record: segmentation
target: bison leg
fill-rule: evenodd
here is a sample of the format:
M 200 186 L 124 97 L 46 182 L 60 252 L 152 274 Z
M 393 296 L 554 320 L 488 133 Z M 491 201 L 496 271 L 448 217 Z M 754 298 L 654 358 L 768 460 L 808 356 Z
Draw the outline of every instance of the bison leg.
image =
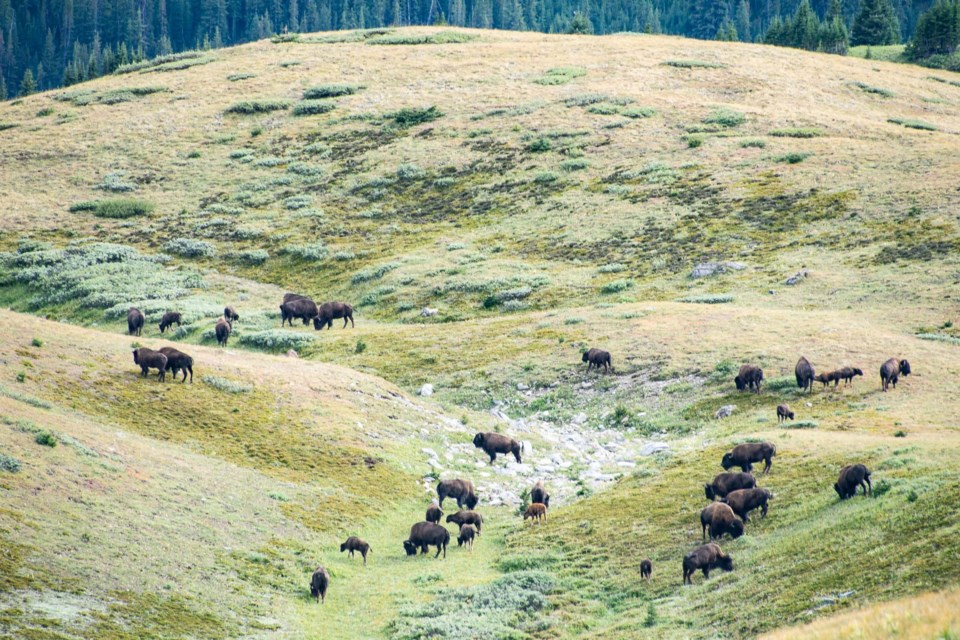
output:
M 768 505 L 769 504 L 765 503 L 762 505 L 761 512 L 761 517 L 764 518 L 766 517 L 768 510 Z
M 705 542 L 706 540 L 706 533 L 707 525 L 703 523 L 702 524 L 702 538 Z
M 491 452 L 493 453 L 489 453 L 490 458 L 490 462 L 491 464 L 495 461 L 496 457 L 496 452 Z
M 705 580 L 709 578 L 709 573 L 710 569 L 709 566 L 706 566 L 702 568 L 702 572 L 704 576 Z
M 765 467 L 763 473 L 765 474 L 769 473 L 770 470 L 772 466 L 772 461 L 770 457 L 766 457 L 764 461 L 765 461 Z
M 351 328 L 355 328 L 354 320 L 353 319 L 352 314 L 348 316 L 350 320 L 351 326 Z
M 519 452 L 520 451 L 513 451 L 513 454 L 515 458 L 517 463 L 522 463 L 521 456 Z

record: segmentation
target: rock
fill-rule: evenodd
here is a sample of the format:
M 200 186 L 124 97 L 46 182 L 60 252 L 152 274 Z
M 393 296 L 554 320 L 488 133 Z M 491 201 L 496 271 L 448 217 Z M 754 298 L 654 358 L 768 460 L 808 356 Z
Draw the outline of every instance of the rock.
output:
M 531 388 L 529 386 L 523 383 L 517 383 L 516 387 L 518 391 L 527 391 Z
M 579 413 L 573 416 L 571 420 L 572 424 L 579 426 L 584 424 L 587 419 L 586 413 Z
M 629 461 L 618 461 L 617 464 L 619 467 L 628 468 L 632 468 L 636 466 L 635 462 Z
M 715 414 L 715 419 L 722 419 L 730 416 L 736 410 L 736 405 L 725 405 L 720 407 Z
M 803 281 L 809 275 L 809 271 L 806 269 L 801 269 L 800 271 L 786 279 L 785 284 L 791 286 L 796 285 Z
M 286 356 L 292 358 L 299 358 L 298 352 L 292 349 L 291 349 L 286 352 Z
M 426 383 L 421 387 L 418 394 L 424 397 L 428 397 L 432 395 L 434 391 L 433 384 Z
M 533 444 L 529 441 L 525 440 L 521 441 L 522 447 L 522 454 L 529 454 L 533 453 L 534 449 Z
M 724 273 L 730 270 L 738 271 L 746 268 L 745 263 L 735 262 L 711 262 L 707 263 L 701 263 L 696 265 L 690 275 L 691 278 L 702 278 Z
M 639 454 L 643 456 L 649 456 L 662 451 L 669 451 L 670 447 L 667 443 L 661 442 L 651 442 L 646 444 L 639 450 Z
M 420 315 L 422 317 L 430 317 L 438 315 L 438 309 L 425 307 L 421 310 Z

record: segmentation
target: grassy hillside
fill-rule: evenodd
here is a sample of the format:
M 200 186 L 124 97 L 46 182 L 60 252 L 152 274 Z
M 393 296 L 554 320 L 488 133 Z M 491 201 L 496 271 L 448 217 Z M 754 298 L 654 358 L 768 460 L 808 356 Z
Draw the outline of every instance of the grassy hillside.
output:
M 960 75 L 770 47 L 642 36 L 582 37 L 404 28 L 387 35 L 393 46 L 368 44 L 366 32 L 309 35 L 292 42 L 259 42 L 0 105 L 0 327 L 0 634 L 37 639 L 167 637 L 393 638 L 753 637 L 776 630 L 785 637 L 912 637 L 958 634 L 951 603 L 958 584 L 959 406 L 952 382 L 960 373 L 957 327 Z M 777 443 L 773 472 L 759 481 L 775 493 L 769 516 L 724 545 L 737 570 L 681 587 L 681 556 L 699 543 L 703 489 L 731 445 L 759 438 Z M 428 504 L 437 476 L 474 479 L 486 525 L 473 553 L 453 548 L 445 560 L 403 557 L 400 543 Z M 278 301 L 288 289 L 356 305 L 356 328 L 279 327 Z M 138 378 L 129 349 L 175 343 L 198 361 L 193 385 Z M 802 353 L 821 371 L 851 364 L 866 372 L 850 386 L 798 394 L 792 367 Z M 476 430 L 500 430 L 526 442 L 523 464 L 487 460 L 470 442 Z M 875 497 L 840 503 L 831 487 L 841 466 L 855 460 L 872 468 Z M 516 513 L 536 478 L 545 478 L 554 499 L 547 526 L 525 525 Z M 889 395 L 879 392 L 878 366 L 890 356 L 909 358 L 914 371 Z M 735 393 L 731 378 L 745 361 L 762 365 L 768 382 L 760 396 Z M 322 562 L 333 576 L 328 602 L 320 608 L 306 597 L 310 572 Z M 215 348 L 212 324 L 228 302 L 240 312 L 228 349 Z M 375 550 L 367 568 L 336 553 L 348 534 L 365 537 Z M 579 355 L 593 345 L 613 352 L 614 374 L 587 373 Z M 126 337 L 126 309 L 133 303 L 148 315 L 143 337 Z M 165 309 L 182 310 L 185 324 L 160 337 L 156 324 Z M 785 401 L 797 412 L 797 422 L 777 426 L 774 408 Z M 654 560 L 653 580 L 638 580 L 643 558 Z M 714 419 L 718 407 L 737 405 L 731 418 Z M 414 397 L 429 382 L 433 396 Z

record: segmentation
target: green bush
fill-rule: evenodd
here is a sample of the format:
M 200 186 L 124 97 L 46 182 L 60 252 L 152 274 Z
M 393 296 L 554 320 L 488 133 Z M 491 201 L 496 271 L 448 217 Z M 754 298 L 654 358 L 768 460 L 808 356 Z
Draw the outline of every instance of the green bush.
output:
M 394 112 L 387 114 L 387 118 L 392 119 L 397 126 L 401 128 L 407 128 L 436 120 L 444 115 L 436 106 L 431 106 L 426 108 L 404 108 Z
M 620 279 L 605 284 L 600 288 L 601 293 L 606 294 L 619 293 L 628 290 L 634 286 L 634 281 L 630 279 Z
M 251 115 L 265 113 L 270 113 L 274 111 L 289 109 L 290 105 L 290 100 L 249 100 L 236 103 L 227 108 L 223 113 L 230 114 Z
M 388 273 L 400 267 L 400 263 L 396 262 L 391 262 L 357 272 L 352 276 L 351 281 L 354 284 L 358 284 L 381 278 Z
M 35 442 L 40 445 L 50 447 L 54 447 L 58 444 L 58 440 L 56 436 L 52 433 L 47 431 L 42 431 L 36 434 L 35 438 Z
M 301 176 L 322 176 L 325 172 L 324 166 L 302 162 L 292 162 L 287 167 L 287 171 Z
M 54 113 L 54 109 L 51 107 L 45 107 L 36 112 L 36 117 L 46 117 Z
M 746 121 L 746 116 L 741 112 L 725 108 L 717 109 L 708 116 L 703 119 L 703 122 L 707 124 L 713 124 L 728 128 L 738 126 Z
M 697 148 L 703 145 L 704 139 L 702 135 L 696 134 L 698 135 L 688 135 L 683 138 L 687 144 L 688 148 Z
M 818 422 L 810 420 L 806 420 L 804 421 L 789 421 L 783 422 L 780 426 L 787 429 L 797 429 L 814 428 L 818 427 Z
M 325 259 L 329 252 L 328 248 L 321 240 L 315 243 L 300 245 L 291 245 L 284 247 L 283 252 L 303 260 L 318 261 Z
M 15 127 L 20 126 L 16 123 L 6 122 L 0 122 L 0 131 L 3 131 L 15 128 Z
M 558 174 L 548 171 L 544 171 L 546 172 L 541 172 L 535 175 L 533 181 L 537 184 L 547 184 L 551 183 L 556 182 L 559 178 Z
M 912 119 L 896 118 L 889 118 L 887 122 L 900 125 L 907 128 L 929 131 L 937 131 L 938 127 L 930 123 L 924 121 Z
M 0 471 L 3 471 L 11 473 L 16 473 L 20 471 L 21 467 L 20 461 L 10 456 L 4 454 L 0 454 Z
M 44 343 L 41 339 L 37 338 L 33 338 L 31 342 L 32 346 L 37 347 L 42 347 Z
M 103 218 L 120 219 L 149 215 L 154 209 L 154 205 L 146 201 L 135 199 L 113 199 L 91 202 L 82 202 L 71 206 L 70 211 L 91 211 L 95 216 Z
M 568 172 L 578 171 L 586 169 L 591 165 L 587 159 L 577 158 L 563 161 L 560 165 L 561 169 Z
M 662 65 L 686 69 L 717 69 L 726 67 L 723 64 L 698 60 L 688 59 L 686 60 L 668 60 L 661 63 Z
M 257 77 L 256 74 L 250 73 L 240 73 L 236 74 L 232 74 L 227 76 L 227 80 L 233 82 Z
M 629 98 L 614 97 L 606 94 L 594 93 L 573 96 L 564 100 L 564 105 L 569 108 L 572 107 L 586 107 L 601 103 L 607 103 L 620 106 L 626 106 L 634 101 Z
M 597 269 L 598 273 L 618 273 L 623 271 L 627 268 L 625 264 L 619 263 L 609 263 L 601 266 Z
M 766 147 L 766 141 L 759 139 L 751 139 L 747 140 L 740 141 L 740 148 L 758 148 L 762 149 Z
M 657 113 L 655 109 L 646 107 L 631 107 L 620 110 L 620 115 L 630 118 L 638 119 L 641 118 L 648 118 L 653 116 Z
M 307 88 L 302 95 L 305 100 L 315 100 L 327 98 L 332 98 L 356 94 L 365 88 L 361 85 L 341 84 L 325 84 Z
M 700 294 L 688 296 L 678 299 L 678 302 L 704 304 L 720 304 L 732 302 L 735 298 L 729 294 Z
M 185 51 L 183 52 L 159 56 L 151 59 L 130 64 L 122 65 L 114 71 L 115 76 L 153 68 L 172 63 L 188 60 L 198 60 L 203 58 L 207 54 L 202 51 Z
M 113 172 L 106 175 L 102 182 L 94 186 L 93 189 L 108 191 L 116 193 L 130 192 L 136 189 L 136 185 L 132 183 L 123 180 L 125 172 Z
M 548 138 L 540 137 L 529 143 L 526 148 L 529 151 L 537 153 L 549 151 L 552 149 L 552 144 Z
M 805 138 L 811 138 L 823 136 L 822 130 L 815 128 L 783 128 L 770 131 L 769 135 L 776 137 Z
M 791 152 L 775 157 L 776 162 L 783 162 L 791 164 L 798 164 L 814 154 L 807 152 Z
M 366 39 L 366 43 L 372 45 L 411 45 L 434 44 L 456 44 L 470 42 L 478 37 L 474 35 L 459 32 L 447 31 L 443 31 L 431 34 L 409 34 L 387 35 Z
M 252 385 L 235 381 L 220 377 L 214 376 L 205 376 L 201 377 L 202 382 L 212 387 L 221 391 L 234 394 L 249 393 L 253 390 Z
M 566 84 L 579 77 L 585 76 L 587 72 L 583 67 L 557 67 L 548 70 L 543 76 L 534 80 L 535 83 L 542 85 L 561 85 Z
M 425 171 L 417 165 L 413 163 L 406 163 L 398 166 L 396 172 L 396 176 L 398 180 L 406 181 L 422 179 L 425 175 Z
M 337 106 L 332 101 L 324 100 L 304 100 L 297 103 L 294 107 L 292 112 L 294 116 L 298 116 L 319 115 L 327 113 L 333 110 Z
M 254 250 L 250 250 L 235 252 L 229 255 L 230 257 L 242 263 L 252 265 L 261 265 L 269 259 L 269 252 L 263 249 L 256 249 Z
M 287 198 L 283 201 L 283 204 L 286 209 L 293 210 L 299 210 L 308 207 L 312 201 L 312 197 L 308 195 L 300 195 Z
M 357 354 L 362 354 L 366 350 L 367 346 L 366 342 L 361 338 L 356 341 L 354 352 Z
M 313 334 L 279 330 L 274 329 L 258 332 L 241 334 L 238 339 L 241 345 L 247 346 L 268 351 L 286 351 L 290 349 L 298 350 L 312 345 L 316 338 Z
M 871 86 L 861 82 L 855 82 L 851 85 L 867 93 L 878 95 L 887 98 L 894 97 L 895 93 L 889 90 L 877 87 Z
M 206 257 L 213 257 L 216 253 L 216 249 L 213 244 L 205 241 L 182 237 L 180 238 L 175 238 L 165 243 L 164 250 L 187 258 Z

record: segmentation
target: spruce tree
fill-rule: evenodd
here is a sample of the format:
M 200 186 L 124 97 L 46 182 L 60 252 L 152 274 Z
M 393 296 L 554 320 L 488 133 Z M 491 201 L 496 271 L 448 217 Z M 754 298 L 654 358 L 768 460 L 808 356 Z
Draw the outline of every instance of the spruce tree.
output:
M 854 46 L 867 45 L 891 45 L 900 42 L 899 24 L 890 0 L 861 0 L 861 6 L 853 24 L 850 43 Z
M 960 46 L 960 0 L 942 0 L 920 16 L 913 37 L 906 50 L 907 57 L 912 60 L 920 60 L 935 55 L 949 55 L 955 52 Z
M 32 70 L 28 68 L 25 72 L 19 88 L 19 96 L 22 97 L 31 95 L 37 91 L 37 85 Z
M 567 33 L 572 34 L 593 34 L 593 26 L 589 18 L 582 12 L 578 11 L 574 15 L 570 23 Z

